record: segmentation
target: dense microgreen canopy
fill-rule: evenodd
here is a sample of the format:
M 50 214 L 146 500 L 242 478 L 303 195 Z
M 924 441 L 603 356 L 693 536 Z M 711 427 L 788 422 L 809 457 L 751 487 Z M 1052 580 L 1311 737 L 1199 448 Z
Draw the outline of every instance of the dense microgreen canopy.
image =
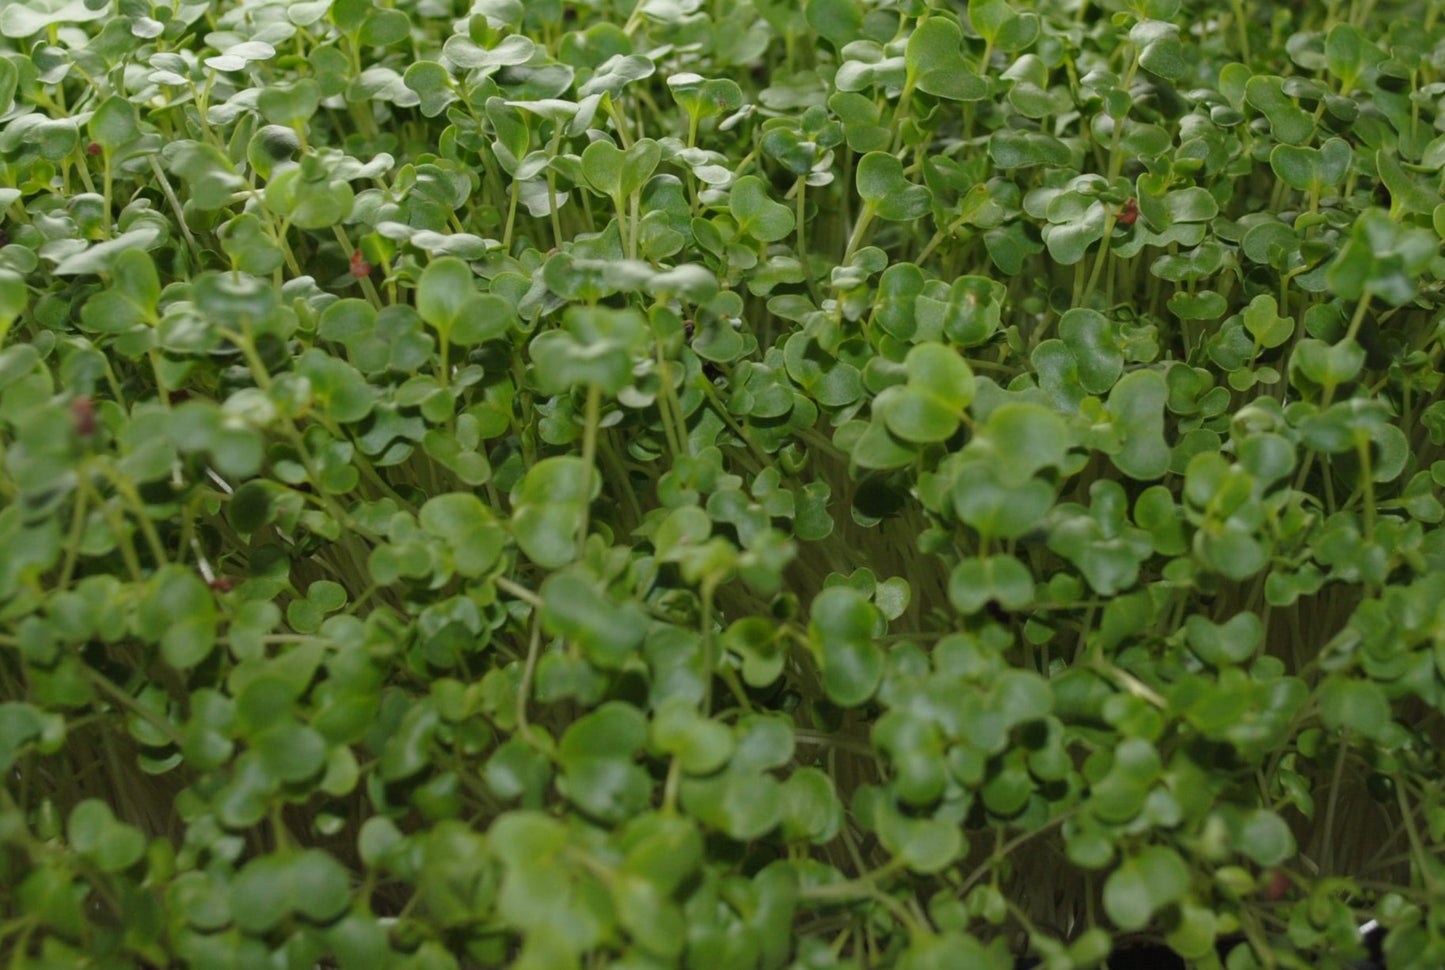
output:
M 1445 306 L 1445 6 L 1433 0 L 802 0 L 5 0 L 0 16 L 0 952 L 6 966 L 791 970 L 1102 965 L 1114 947 L 1147 939 L 1204 968 L 1340 967 L 1361 956 L 1358 922 L 1378 918 L 1391 970 L 1445 965 L 1445 413 L 1441 376 Z

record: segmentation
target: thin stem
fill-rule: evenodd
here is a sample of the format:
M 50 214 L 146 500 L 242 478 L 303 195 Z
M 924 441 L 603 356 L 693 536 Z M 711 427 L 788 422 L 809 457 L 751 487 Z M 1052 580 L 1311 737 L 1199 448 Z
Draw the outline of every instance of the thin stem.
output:
M 1356 449 L 1360 466 L 1360 478 L 1363 497 L 1364 537 L 1367 543 L 1374 544 L 1376 524 L 1376 503 L 1369 437 L 1356 434 Z
M 152 521 L 146 513 L 144 503 L 132 483 L 111 466 L 102 464 L 101 469 L 106 478 L 110 481 L 117 491 L 135 511 L 142 532 L 157 567 L 164 565 L 168 562 L 169 558 Z
M 800 177 L 796 183 L 795 214 L 795 222 L 797 237 L 797 251 L 809 292 L 815 303 L 821 303 L 821 293 L 812 269 L 806 242 L 806 177 Z
M 554 238 L 554 246 L 560 249 L 563 245 L 564 239 L 560 221 L 559 209 L 556 199 L 556 172 L 550 164 L 546 170 L 546 178 L 548 190 L 548 202 L 549 218 Z M 551 157 L 555 158 L 559 155 L 561 138 L 563 127 L 560 122 L 554 124 L 554 129 L 551 147 Z
M 1104 660 L 1098 660 L 1094 665 L 1099 671 L 1114 679 L 1130 693 L 1139 698 L 1162 710 L 1167 710 L 1169 706 L 1163 697 L 1135 676 L 1112 663 Z
M 82 663 L 80 669 L 83 677 L 122 706 L 149 723 L 178 747 L 183 744 L 184 739 L 180 732 L 168 721 L 138 702 L 134 697 L 90 666 Z
M 124 517 L 108 502 L 102 499 L 99 506 L 113 533 L 125 564 L 133 579 L 138 583 L 144 581 L 144 575 L 136 549 L 131 537 L 126 531 Z
M 370 303 L 379 310 L 383 308 L 383 303 L 378 292 L 371 280 L 369 275 L 358 278 L 362 290 Z M 348 259 L 352 259 L 355 249 L 340 225 L 334 225 L 333 228 L 335 236 Z
M 1334 834 L 1335 818 L 1344 765 L 1348 747 L 1344 739 L 1341 738 L 1333 770 L 1329 796 L 1327 802 L 1324 823 L 1324 838 L 1321 855 L 1321 872 L 1328 876 L 1332 871 L 1335 842 Z
M 1081 806 L 1075 806 L 1037 828 L 1022 832 L 1003 844 L 998 846 L 990 857 L 974 869 L 957 890 L 957 896 L 962 897 L 974 885 L 995 869 L 1000 862 L 1015 849 L 1037 837 L 1044 834 L 1061 825 L 1080 811 Z
M 520 193 L 521 180 L 514 178 L 511 183 L 508 213 L 504 229 L 502 241 L 502 249 L 504 253 L 510 254 L 513 234 L 518 206 Z
M 637 259 L 640 239 L 640 224 L 641 220 L 640 207 L 640 193 L 635 192 L 630 195 L 628 202 L 628 234 L 627 251 L 630 259 Z
M 596 467 L 597 439 L 600 421 L 601 390 L 597 384 L 589 385 L 585 406 L 582 459 L 584 480 L 583 485 L 583 493 L 584 499 L 577 533 L 577 546 L 579 559 L 583 554 L 589 530 L 589 515 L 593 485 L 596 475 Z
M 1406 785 L 1404 779 L 1397 770 L 1393 775 L 1397 800 L 1416 861 L 1416 866 L 1433 898 L 1439 898 L 1441 889 L 1436 880 L 1433 868 L 1428 865 L 1428 855 L 1413 817 L 1413 813 L 1406 801 L 1405 793 Z
M 88 501 L 91 490 L 83 475 L 78 477 L 78 486 L 72 516 L 71 528 L 67 538 L 64 560 L 59 578 L 56 585 L 56 590 L 63 590 L 69 587 L 76 564 L 83 533 Z
M 843 265 L 847 265 L 860 245 L 871 222 L 875 216 L 876 208 L 870 203 L 865 202 L 863 209 L 855 224 L 841 261 Z
M 700 629 L 704 662 L 704 692 L 702 707 L 704 714 L 711 714 L 713 689 L 712 685 L 717 665 L 713 633 L 713 603 L 717 582 L 715 578 L 710 577 L 701 584 L 701 606 Z
M 526 603 L 533 607 L 540 607 L 541 603 L 540 597 L 531 590 L 505 577 L 498 576 L 493 579 L 494 584 L 501 590 L 514 598 Z
M 1246 65 L 1250 65 L 1252 61 L 1247 26 L 1247 18 L 1243 4 L 1240 0 L 1230 0 L 1239 39 L 1242 61 Z
M 903 88 L 890 125 L 893 135 L 890 152 L 896 152 L 902 147 L 903 135 L 903 124 L 906 119 L 909 106 L 914 89 L 914 78 L 908 77 Z M 920 24 L 922 23 L 924 18 L 920 18 Z
M 663 801 L 663 812 L 667 814 L 675 813 L 682 772 L 681 760 L 675 754 L 670 761 L 667 775 L 665 779 Z
M 541 622 L 539 614 L 534 614 L 526 659 L 523 670 L 522 679 L 518 689 L 516 715 L 519 733 L 528 744 L 541 748 L 541 744 L 532 734 L 527 715 L 527 707 L 532 688 L 541 645 Z
M 1085 294 L 1092 294 L 1096 289 L 1102 274 L 1103 269 L 1111 254 L 1111 239 L 1117 220 L 1114 212 L 1110 209 L 1106 214 L 1103 235 L 1097 255 L 1085 290 Z
M 641 524 L 644 517 L 636 490 L 632 485 L 631 477 L 617 450 L 615 435 L 611 435 L 606 447 L 600 448 L 600 455 L 608 467 L 610 484 L 616 488 L 628 509 L 633 527 Z
M 846 900 L 867 898 L 877 891 L 879 883 L 906 869 L 906 863 L 902 857 L 895 857 L 881 867 L 851 880 L 817 886 L 805 887 L 799 890 L 799 898 L 815 900 Z
M 660 342 L 655 348 L 655 362 L 659 373 L 660 385 L 658 399 L 658 412 L 665 438 L 674 455 L 679 456 L 687 454 L 686 425 L 671 379 L 671 361 L 666 360 Z
M 183 208 L 156 154 L 148 156 L 151 168 L 157 177 L 162 193 L 175 214 L 176 224 L 179 228 L 195 261 L 199 265 L 201 254 L 201 248 L 188 226 L 184 216 Z
M 103 163 L 102 178 L 105 218 L 100 225 L 104 239 L 111 239 L 114 218 L 113 213 L 113 170 L 111 162 L 111 152 L 107 149 L 103 155 Z

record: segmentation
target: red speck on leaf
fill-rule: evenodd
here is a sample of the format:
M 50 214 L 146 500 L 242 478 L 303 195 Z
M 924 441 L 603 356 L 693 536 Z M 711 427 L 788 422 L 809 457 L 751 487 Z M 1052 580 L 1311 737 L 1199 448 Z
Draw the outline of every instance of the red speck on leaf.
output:
M 85 148 L 86 154 L 93 157 L 101 155 L 103 150 L 101 146 L 95 142 L 89 142 Z
M 85 437 L 93 435 L 96 429 L 96 413 L 93 399 L 87 395 L 80 395 L 72 401 L 70 409 L 74 426 L 78 434 Z
M 217 592 L 226 593 L 232 591 L 236 585 L 235 577 L 222 575 L 211 579 L 207 584 L 210 589 Z
M 1116 218 L 1117 223 L 1126 226 L 1130 226 L 1134 225 L 1138 217 L 1138 212 L 1137 201 L 1130 197 L 1121 208 Z
M 365 259 L 361 251 L 358 249 L 353 251 L 350 262 L 350 272 L 352 276 L 359 279 L 367 276 L 371 273 L 372 267 Z
M 1272 900 L 1277 900 L 1284 896 L 1291 886 L 1290 881 L 1284 873 L 1279 871 L 1273 871 L 1270 876 L 1265 888 L 1265 896 Z

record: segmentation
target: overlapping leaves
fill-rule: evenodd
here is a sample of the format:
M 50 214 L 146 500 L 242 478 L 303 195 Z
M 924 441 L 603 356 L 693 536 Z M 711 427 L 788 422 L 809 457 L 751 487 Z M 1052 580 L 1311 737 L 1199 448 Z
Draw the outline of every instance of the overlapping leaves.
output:
M 0 10 L 0 639 L 0 953 L 17 964 L 632 967 L 1011 966 L 1017 940 L 1052 967 L 1098 966 L 1115 934 L 1147 933 L 1201 964 L 1240 928 L 1230 966 L 1298 966 L 1351 957 L 1359 906 L 1387 926 L 1392 966 L 1438 966 L 1439 933 L 1417 901 L 1438 888 L 1445 811 L 1432 793 L 1438 721 L 1445 423 L 1438 379 L 1442 148 L 1436 19 L 1404 3 L 1304 5 L 1287 23 L 1238 4 L 929 2 L 647 0 L 618 6 L 479 0 L 464 12 L 350 0 L 177 6 L 21 0 Z

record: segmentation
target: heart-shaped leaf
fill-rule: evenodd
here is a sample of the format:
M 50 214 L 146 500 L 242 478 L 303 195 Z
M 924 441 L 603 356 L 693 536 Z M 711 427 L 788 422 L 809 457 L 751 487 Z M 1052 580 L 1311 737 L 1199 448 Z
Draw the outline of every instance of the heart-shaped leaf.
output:
M 882 152 L 870 152 L 859 161 L 856 178 L 857 191 L 862 198 L 873 207 L 878 216 L 886 220 L 904 222 L 918 219 L 929 212 L 932 201 L 931 194 L 926 187 L 910 183 L 904 175 L 901 162 L 895 156 Z
M 962 54 L 962 33 L 956 23 L 944 17 L 932 17 L 920 23 L 909 37 L 905 54 L 908 75 L 918 89 L 928 94 L 954 101 L 978 101 L 988 96 L 988 83 L 970 69 Z
M 790 208 L 769 198 L 765 184 L 755 176 L 746 176 L 735 181 L 730 191 L 729 200 L 730 211 L 736 220 L 741 231 L 763 242 L 774 242 L 786 238 L 794 229 L 794 215 Z

